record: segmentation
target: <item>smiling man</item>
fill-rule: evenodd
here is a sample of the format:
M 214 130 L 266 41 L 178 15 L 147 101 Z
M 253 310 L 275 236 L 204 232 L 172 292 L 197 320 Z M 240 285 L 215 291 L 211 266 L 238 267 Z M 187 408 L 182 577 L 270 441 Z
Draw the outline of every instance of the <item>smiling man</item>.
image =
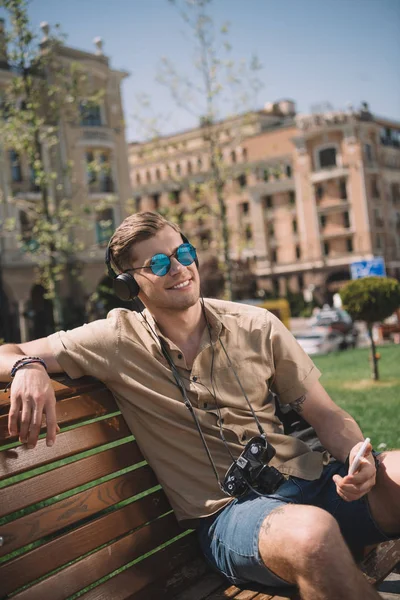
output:
M 127 218 L 114 233 L 107 250 L 106 263 L 116 289 L 122 297 L 139 298 L 146 308 L 141 313 L 116 308 L 105 319 L 28 343 L 0 347 L 0 380 L 12 380 L 9 430 L 31 449 L 36 445 L 43 412 L 47 420 L 47 444 L 52 445 L 56 438 L 55 398 L 48 373 L 65 372 L 74 379 L 87 374 L 99 378 L 110 388 L 147 461 L 153 467 L 181 524 L 197 528 L 202 550 L 210 563 L 233 583 L 255 582 L 271 586 L 298 585 L 303 600 L 372 600 L 380 597 L 357 569 L 353 556 L 360 553 L 364 546 L 397 536 L 400 531 L 400 452 L 388 452 L 375 457 L 370 444 L 354 475 L 347 473 L 364 439 L 356 421 L 335 404 L 318 381 L 321 374 L 280 321 L 265 309 L 212 299 L 202 299 L 196 251 L 176 226 L 155 213 L 137 213 Z M 314 427 L 327 453 L 314 452 L 302 441 L 286 435 L 276 413 L 276 399 L 296 410 Z M 235 472 L 234 481 L 224 474 Z

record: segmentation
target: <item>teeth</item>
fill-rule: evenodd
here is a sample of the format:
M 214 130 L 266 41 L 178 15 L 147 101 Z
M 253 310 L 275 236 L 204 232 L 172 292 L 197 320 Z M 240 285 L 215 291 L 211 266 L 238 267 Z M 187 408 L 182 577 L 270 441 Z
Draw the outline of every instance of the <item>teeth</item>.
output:
M 188 280 L 184 282 L 181 282 L 183 283 L 177 285 L 172 288 L 174 289 L 179 289 L 185 287 L 190 284 L 189 283 L 190 281 Z

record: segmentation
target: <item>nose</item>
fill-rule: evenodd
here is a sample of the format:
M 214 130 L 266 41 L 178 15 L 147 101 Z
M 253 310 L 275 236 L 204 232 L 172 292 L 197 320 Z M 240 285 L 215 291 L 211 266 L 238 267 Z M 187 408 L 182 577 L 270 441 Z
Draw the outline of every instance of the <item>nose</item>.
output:
M 175 256 L 173 256 L 169 259 L 171 260 L 171 264 L 169 272 L 172 276 L 173 275 L 180 272 L 182 269 L 187 268 L 179 262 Z

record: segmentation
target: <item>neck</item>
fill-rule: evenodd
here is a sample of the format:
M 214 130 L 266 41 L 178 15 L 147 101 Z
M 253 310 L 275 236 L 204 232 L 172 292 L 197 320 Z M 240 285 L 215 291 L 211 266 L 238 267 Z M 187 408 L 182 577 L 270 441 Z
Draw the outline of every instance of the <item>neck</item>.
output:
M 183 311 L 167 311 L 164 309 L 160 312 L 152 310 L 152 315 L 156 322 L 161 332 L 178 346 L 183 347 L 191 341 L 195 343 L 199 342 L 206 324 L 200 300 L 196 304 Z

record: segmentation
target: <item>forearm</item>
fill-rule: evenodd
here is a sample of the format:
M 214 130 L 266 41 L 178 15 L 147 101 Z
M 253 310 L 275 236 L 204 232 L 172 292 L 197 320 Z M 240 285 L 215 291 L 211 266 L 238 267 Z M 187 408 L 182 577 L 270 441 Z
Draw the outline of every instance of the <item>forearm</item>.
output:
M 364 439 L 363 435 L 360 428 L 354 419 L 347 413 L 338 407 L 330 415 L 326 422 L 315 427 L 317 435 L 323 447 L 327 449 L 336 459 L 345 462 L 351 450 L 356 444 Z
M 22 358 L 25 354 L 21 348 L 16 344 L 8 344 L 0 346 L 0 381 L 7 382 L 11 380 L 11 370 L 16 361 Z

